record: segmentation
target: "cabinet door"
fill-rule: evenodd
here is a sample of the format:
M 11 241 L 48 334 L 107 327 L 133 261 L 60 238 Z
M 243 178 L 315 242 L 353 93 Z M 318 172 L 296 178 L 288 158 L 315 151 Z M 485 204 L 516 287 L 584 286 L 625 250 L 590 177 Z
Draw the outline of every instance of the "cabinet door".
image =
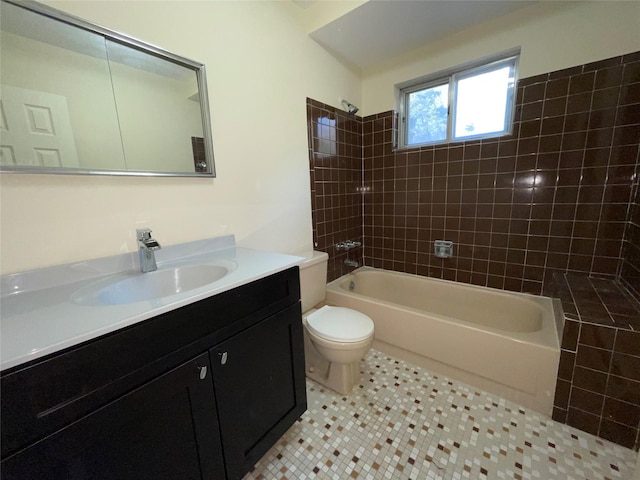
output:
M 2 478 L 6 480 L 49 479 L 129 479 L 133 480 L 148 479 L 225 479 L 208 356 L 205 353 L 108 404 L 100 409 L 2 462 Z
M 270 317 L 210 350 L 216 399 L 222 436 L 222 441 L 228 480 L 240 479 L 255 463 L 284 433 L 306 409 L 306 399 L 302 326 L 300 307 L 298 303 Z

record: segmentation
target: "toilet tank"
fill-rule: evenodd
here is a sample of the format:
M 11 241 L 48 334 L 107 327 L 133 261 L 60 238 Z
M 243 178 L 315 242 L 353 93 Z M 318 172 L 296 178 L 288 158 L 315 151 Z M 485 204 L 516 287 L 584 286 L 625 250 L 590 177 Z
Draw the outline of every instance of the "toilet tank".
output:
M 305 260 L 299 264 L 300 270 L 300 284 L 301 292 L 302 312 L 306 312 L 325 299 L 326 291 L 327 275 L 328 253 L 318 251 L 314 251 L 305 255 Z

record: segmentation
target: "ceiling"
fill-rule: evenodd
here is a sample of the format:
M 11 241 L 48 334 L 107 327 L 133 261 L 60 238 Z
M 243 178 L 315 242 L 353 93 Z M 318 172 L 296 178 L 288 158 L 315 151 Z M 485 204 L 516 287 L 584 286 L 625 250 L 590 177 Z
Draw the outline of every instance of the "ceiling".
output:
M 314 30 L 309 35 L 320 44 L 334 54 L 356 67 L 364 69 L 403 53 L 417 48 L 480 23 L 512 12 L 535 3 L 537 1 L 513 0 L 370 0 L 345 14 Z

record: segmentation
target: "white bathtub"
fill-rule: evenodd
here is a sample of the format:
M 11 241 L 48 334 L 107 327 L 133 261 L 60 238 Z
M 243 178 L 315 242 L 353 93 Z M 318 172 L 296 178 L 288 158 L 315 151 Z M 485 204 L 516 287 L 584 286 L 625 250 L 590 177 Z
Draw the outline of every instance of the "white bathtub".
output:
M 375 348 L 511 400 L 536 411 L 551 415 L 560 353 L 559 340 L 563 319 L 560 302 L 544 297 L 522 294 L 366 267 L 357 270 L 330 283 L 327 287 L 327 303 L 359 310 L 372 318 L 375 324 Z

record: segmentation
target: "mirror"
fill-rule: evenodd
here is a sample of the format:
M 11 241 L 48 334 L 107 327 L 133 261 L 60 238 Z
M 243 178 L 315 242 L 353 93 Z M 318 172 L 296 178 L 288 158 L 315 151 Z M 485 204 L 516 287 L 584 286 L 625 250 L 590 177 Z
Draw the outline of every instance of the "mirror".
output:
M 34 2 L 17 2 L 13 0 L 0 0 L 0 56 L 2 63 L 0 74 L 0 171 L 42 173 L 215 177 L 204 65 L 181 57 Z

